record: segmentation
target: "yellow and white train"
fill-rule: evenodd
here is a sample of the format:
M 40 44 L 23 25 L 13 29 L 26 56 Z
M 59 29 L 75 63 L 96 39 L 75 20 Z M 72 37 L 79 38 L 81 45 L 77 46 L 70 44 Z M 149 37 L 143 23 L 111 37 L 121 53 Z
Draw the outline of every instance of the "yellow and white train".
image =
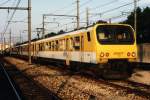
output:
M 87 28 L 82 29 L 62 34 L 47 38 L 39 40 L 33 41 L 31 46 L 32 58 L 45 58 L 51 60 L 58 60 L 63 62 L 67 65 L 71 65 L 72 63 L 77 64 L 77 63 L 96 65 L 100 66 L 101 65 L 111 63 L 130 62 L 134 62 L 137 58 L 137 50 L 136 39 L 136 35 L 133 29 L 130 25 L 124 24 L 118 24 L 101 23 L 93 25 Z M 24 43 L 13 47 L 12 52 L 12 54 L 15 54 L 27 56 L 28 54 L 28 43 Z M 118 67 L 122 68 L 122 65 Z M 125 66 L 128 67 L 130 66 Z

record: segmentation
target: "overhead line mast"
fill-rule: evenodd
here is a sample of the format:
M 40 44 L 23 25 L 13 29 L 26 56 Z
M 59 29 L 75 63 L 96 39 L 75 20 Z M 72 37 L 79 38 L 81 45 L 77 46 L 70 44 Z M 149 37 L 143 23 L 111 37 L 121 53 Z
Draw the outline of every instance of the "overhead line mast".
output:
M 134 29 L 136 34 L 137 28 L 137 11 L 136 13 L 137 7 L 137 0 L 134 0 Z
M 28 53 L 29 60 L 28 58 L 29 62 L 28 60 L 29 64 L 33 63 L 31 61 L 31 0 L 28 0 L 28 44 L 29 48 Z
M 89 10 L 90 9 L 86 8 L 86 18 L 87 22 L 86 20 L 87 26 L 88 28 L 89 24 Z
M 9 10 L 28 10 L 28 45 L 29 45 L 29 49 L 28 49 L 28 57 L 30 58 L 28 59 L 28 63 L 31 64 L 31 0 L 28 0 L 28 7 L 0 7 L 0 9 L 9 9 Z M 6 33 L 4 32 L 4 33 Z M 8 22 L 9 23 L 9 22 Z M 9 25 L 9 24 L 8 24 Z M 7 28 L 6 28 L 7 29 Z
M 79 0 L 77 0 L 77 29 L 81 28 L 80 27 L 80 18 L 79 5 Z

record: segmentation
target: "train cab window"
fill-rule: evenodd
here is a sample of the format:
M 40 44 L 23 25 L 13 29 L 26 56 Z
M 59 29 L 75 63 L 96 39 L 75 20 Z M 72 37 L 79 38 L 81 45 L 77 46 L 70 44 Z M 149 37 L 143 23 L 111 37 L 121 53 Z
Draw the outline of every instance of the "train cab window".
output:
M 87 37 L 88 41 L 91 41 L 90 32 L 87 32 Z
M 134 42 L 134 33 L 131 27 L 130 26 L 116 25 L 106 25 L 102 26 L 98 26 L 96 30 L 97 37 L 98 41 L 102 44 L 133 44 Z
M 78 36 L 74 38 L 74 49 L 76 50 L 80 50 L 80 37 Z

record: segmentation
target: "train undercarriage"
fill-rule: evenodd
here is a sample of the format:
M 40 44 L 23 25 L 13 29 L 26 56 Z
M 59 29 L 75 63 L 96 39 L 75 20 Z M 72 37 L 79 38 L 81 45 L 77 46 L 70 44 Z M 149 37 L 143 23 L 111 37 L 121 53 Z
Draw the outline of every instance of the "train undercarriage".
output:
M 32 58 L 32 62 L 33 61 L 37 63 L 47 64 L 62 65 L 60 66 L 65 68 L 63 69 L 68 69 L 75 72 L 80 72 L 87 73 L 85 72 L 89 73 L 98 78 L 99 77 L 101 77 L 105 79 L 124 79 L 128 78 L 132 75 L 133 71 L 133 69 L 131 65 L 132 64 L 125 60 L 111 60 L 107 62 L 109 63 L 101 64 L 94 64 L 88 63 L 76 62 L 70 61 L 70 65 L 69 66 L 67 65 L 66 64 L 65 60 L 61 60 L 55 59 L 43 58 L 40 57 L 36 58 Z M 29 58 L 26 56 L 22 56 L 21 58 L 26 60 Z M 12 56 L 19 57 L 20 59 L 20 56 L 18 56 L 14 55 Z
M 69 66 L 71 70 L 76 71 L 80 71 L 84 72 L 85 71 L 89 72 L 90 70 L 94 75 L 95 73 L 96 77 L 103 77 L 105 79 L 125 79 L 131 77 L 131 76 L 133 72 L 133 67 L 131 65 L 131 63 L 130 63 L 125 60 L 112 60 L 107 63 L 103 64 L 90 64 L 75 62 L 77 63 L 73 62 L 72 62 L 70 66 Z

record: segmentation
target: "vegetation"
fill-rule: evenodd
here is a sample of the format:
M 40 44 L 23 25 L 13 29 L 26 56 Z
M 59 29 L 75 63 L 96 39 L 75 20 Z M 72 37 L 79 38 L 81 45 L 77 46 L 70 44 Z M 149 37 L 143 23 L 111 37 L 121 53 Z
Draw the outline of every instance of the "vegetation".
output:
M 137 43 L 150 43 L 150 8 L 148 7 L 147 7 L 143 9 L 139 8 L 137 8 L 136 12 L 137 10 Z M 123 23 L 125 23 L 129 24 L 134 27 L 134 12 L 133 12 L 127 17 L 127 21 L 126 19 Z

